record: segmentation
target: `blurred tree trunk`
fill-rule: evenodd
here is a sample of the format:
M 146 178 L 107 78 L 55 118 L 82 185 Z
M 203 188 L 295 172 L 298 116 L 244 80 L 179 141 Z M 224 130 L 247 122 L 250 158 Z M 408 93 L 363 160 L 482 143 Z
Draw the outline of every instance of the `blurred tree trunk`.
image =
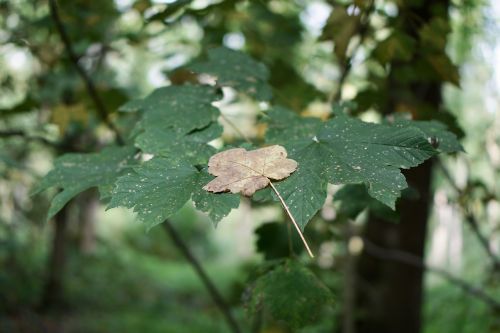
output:
M 91 189 L 80 194 L 77 199 L 79 211 L 78 216 L 78 226 L 79 230 L 78 234 L 79 242 L 79 248 L 82 254 L 87 254 L 92 253 L 95 249 L 96 244 L 95 223 L 99 205 L 99 200 L 97 191 L 95 189 Z
M 421 315 L 423 284 L 423 272 L 421 268 L 415 267 L 378 257 L 373 257 L 370 253 L 362 252 L 357 271 L 358 290 L 357 309 L 359 316 L 356 332 L 416 333 L 421 331 Z M 415 200 L 402 200 L 398 206 L 401 216 L 400 222 L 396 223 L 382 220 L 371 216 L 364 231 L 364 237 L 373 243 L 381 247 L 410 253 L 424 259 L 424 252 L 428 215 L 432 197 L 430 191 L 432 162 L 428 161 L 422 165 L 405 173 L 409 184 L 419 192 L 419 198 Z
M 356 333 L 418 333 L 422 329 L 423 269 L 388 260 L 363 251 L 358 261 L 356 279 L 357 290 L 356 309 Z M 399 223 L 394 223 L 370 216 L 363 233 L 365 239 L 383 248 L 407 252 L 424 259 L 424 253 L 428 218 L 432 199 L 431 188 L 432 162 L 431 160 L 418 167 L 405 172 L 408 184 L 419 193 L 417 198 L 400 200 L 397 207 L 401 217 Z M 388 114 L 396 111 L 401 104 L 408 106 L 416 118 L 428 118 L 420 112 L 418 103 L 412 104 L 411 101 L 422 101 L 435 112 L 437 113 L 442 101 L 441 91 L 442 85 L 440 81 L 426 82 L 421 81 L 402 84 L 396 74 L 402 66 L 410 66 L 419 60 L 417 56 L 408 63 L 391 63 L 391 72 L 387 80 L 387 88 L 389 99 L 383 113 Z M 401 12 L 401 31 L 417 39 L 420 27 L 430 21 L 435 15 L 437 5 L 446 12 L 449 4 L 447 0 L 425 0 L 416 5 L 406 7 Z
M 47 268 L 48 269 L 46 282 L 42 294 L 42 298 L 40 304 L 40 310 L 45 311 L 60 307 L 63 305 L 63 294 L 64 270 L 66 261 L 68 225 L 69 219 L 70 202 L 64 206 L 54 218 L 54 230 L 51 249 Z

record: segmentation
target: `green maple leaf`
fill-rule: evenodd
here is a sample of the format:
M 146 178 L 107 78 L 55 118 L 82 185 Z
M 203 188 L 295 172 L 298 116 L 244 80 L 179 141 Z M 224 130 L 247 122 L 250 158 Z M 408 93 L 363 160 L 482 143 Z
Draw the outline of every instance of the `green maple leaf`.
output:
M 344 186 L 334 194 L 333 200 L 342 202 L 341 203 L 336 211 L 339 216 L 344 216 L 351 219 L 355 219 L 358 215 L 366 209 L 373 215 L 379 218 L 394 222 L 399 222 L 399 214 L 369 195 L 365 186 L 361 184 L 350 184 Z
M 364 183 L 367 187 L 370 195 L 390 207 L 394 209 L 396 200 L 400 195 L 401 190 L 407 187 L 406 181 L 400 170 L 416 166 L 437 153 L 427 140 L 424 133 L 415 127 L 399 127 L 368 123 L 348 117 L 339 116 L 324 123 L 308 120 L 311 125 L 307 131 L 300 132 L 292 127 L 279 130 L 273 129 L 273 124 L 271 120 L 267 141 L 284 145 L 289 153 L 289 157 L 297 161 L 299 166 L 296 174 L 275 185 L 284 198 L 298 224 L 303 228 L 324 203 L 325 193 L 326 186 L 322 185 L 321 180 L 334 184 L 343 184 Z M 299 126 L 302 121 L 299 116 L 292 113 L 280 117 L 290 117 L 290 114 L 297 118 L 291 122 Z M 288 111 L 284 109 L 274 110 L 274 115 Z M 311 182 L 304 181 L 304 177 L 311 179 Z
M 265 138 L 267 142 L 271 143 L 276 142 L 286 142 L 289 147 L 305 144 L 304 138 L 313 138 L 316 134 L 323 123 L 319 118 L 307 117 L 300 117 L 294 112 L 284 107 L 276 106 L 267 112 L 267 116 L 264 120 L 268 125 Z
M 184 133 L 175 128 L 168 128 L 164 129 L 157 127 L 149 129 L 138 135 L 135 141 L 137 146 L 144 152 L 168 157 L 171 159 L 180 159 L 188 161 L 194 165 L 199 164 L 206 164 L 210 156 L 214 154 L 216 150 L 207 143 L 221 136 L 222 132 L 222 127 L 217 123 L 213 122 L 206 127 L 202 129 L 192 131 L 188 133 Z
M 219 86 L 228 86 L 233 88 L 240 92 L 247 94 L 260 100 L 269 100 L 272 94 L 271 89 L 267 82 L 270 74 L 264 64 L 256 61 L 244 53 L 222 47 L 212 49 L 208 51 L 208 60 L 192 64 L 188 68 L 197 73 L 203 73 L 215 76 Z
M 136 150 L 132 147 L 109 147 L 98 153 L 80 154 L 67 154 L 55 160 L 53 169 L 41 180 L 34 193 L 38 193 L 52 187 L 63 189 L 53 199 L 50 206 L 47 219 L 49 219 L 62 209 L 66 203 L 78 194 L 92 187 L 98 187 L 102 197 L 107 195 L 107 189 L 114 184 L 115 180 L 128 169 L 135 164 L 134 155 Z
M 209 193 L 200 193 L 206 182 L 206 172 L 201 172 L 185 161 L 157 157 L 145 163 L 117 180 L 108 209 L 120 206 L 131 208 L 137 213 L 139 218 L 150 228 L 162 222 L 183 207 L 192 196 L 198 208 L 209 213 L 210 217 L 216 222 L 229 213 L 232 208 L 236 208 L 239 203 L 239 197 L 231 194 L 220 196 Z
M 303 230 L 307 224 L 316 213 L 324 204 L 327 194 L 327 181 L 316 168 L 310 166 L 304 163 L 299 162 L 299 166 L 296 172 L 282 182 L 275 183 L 276 188 L 285 201 L 300 228 Z M 277 197 L 273 194 L 277 202 Z
M 184 85 L 186 86 L 169 86 L 158 89 L 144 99 L 130 102 L 125 106 L 125 110 L 139 109 L 144 111 L 142 119 L 134 129 L 136 144 L 143 152 L 163 156 L 167 156 L 171 159 L 185 160 L 195 164 L 204 164 L 215 151 L 213 147 L 207 145 L 208 142 L 219 137 L 222 133 L 222 128 L 216 121 L 220 113 L 211 103 L 220 97 L 213 87 Z
M 216 121 L 220 114 L 218 109 L 211 104 L 221 97 L 214 88 L 206 85 L 184 85 L 182 86 L 169 86 L 160 88 L 155 90 L 149 95 L 143 99 L 132 101 L 123 106 L 121 110 L 129 111 L 140 110 L 144 112 L 143 118 L 140 124 L 142 130 L 175 128 L 176 130 L 184 133 L 188 133 L 196 129 L 201 129 L 206 127 L 212 122 Z
M 299 328 L 309 324 L 314 323 L 326 308 L 333 305 L 333 297 L 330 290 L 309 270 L 298 262 L 289 260 L 257 279 L 252 290 L 251 296 L 247 305 L 251 314 L 255 314 L 260 311 L 270 314 L 273 319 L 277 321 L 283 321 L 292 328 Z
M 209 192 L 203 189 L 203 186 L 212 180 L 213 176 L 209 175 L 206 169 L 199 172 L 197 180 L 197 185 L 193 190 L 192 200 L 194 201 L 196 208 L 208 214 L 208 215 L 215 225 L 224 217 L 228 215 L 231 210 L 238 207 L 240 202 L 240 196 L 230 193 L 221 193 L 217 194 Z
M 446 125 L 438 121 L 430 120 L 432 121 L 415 121 L 404 119 L 398 119 L 393 123 L 397 127 L 415 127 L 421 130 L 426 136 L 429 142 L 433 143 L 433 140 L 437 150 L 447 153 L 463 152 L 464 150 L 458 139 L 456 135 L 449 131 L 447 129 Z

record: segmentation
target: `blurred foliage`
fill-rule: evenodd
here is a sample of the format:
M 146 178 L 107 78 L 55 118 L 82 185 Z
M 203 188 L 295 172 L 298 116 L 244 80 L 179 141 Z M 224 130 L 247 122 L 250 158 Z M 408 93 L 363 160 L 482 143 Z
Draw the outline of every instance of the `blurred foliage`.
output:
M 416 119 L 442 121 L 461 139 L 467 155 L 444 160 L 463 190 L 458 195 L 442 176 L 435 174 L 436 206 L 472 213 L 488 235 L 498 235 L 500 156 L 498 96 L 491 79 L 495 54 L 482 51 L 498 43 L 498 22 L 484 0 L 452 0 L 449 8 L 431 6 L 432 19 L 424 25 L 409 14 L 421 1 L 349 1 L 252 1 L 234 0 L 212 1 L 83 1 L 59 0 L 61 18 L 77 53 L 79 65 L 91 76 L 111 118 L 125 133 L 131 133 L 142 112 L 116 112 L 122 103 L 143 99 L 154 87 L 210 79 L 187 72 L 185 66 L 201 59 L 202 73 L 221 72 L 213 66 L 215 46 L 244 51 L 268 67 L 269 73 L 251 72 L 258 80 L 269 75 L 269 87 L 262 88 L 266 97 L 272 92 L 274 102 L 301 114 L 325 119 L 332 113 L 326 99 L 339 90 L 341 99 L 357 102 L 348 114 L 379 122 L 392 111 Z M 44 290 L 54 222 L 43 224 L 53 192 L 30 196 L 39 180 L 62 153 L 99 150 L 114 139 L 113 133 L 104 127 L 93 102 L 69 58 L 52 21 L 46 1 L 0 1 L 0 133 L 18 130 L 25 134 L 0 138 L 0 332 L 35 332 L 42 327 L 49 332 L 224 332 L 229 331 L 198 278 L 160 229 L 145 233 L 129 214 L 99 212 L 94 237 L 95 248 L 88 254 L 79 247 L 82 236 L 78 206 L 71 209 L 64 285 L 65 303 L 62 310 L 40 315 L 37 311 Z M 341 222 L 350 219 L 363 220 L 363 210 L 398 221 L 398 215 L 370 197 L 364 187 L 355 185 L 329 191 L 327 202 L 305 234 L 317 244 L 318 262 L 306 266 L 285 258 L 291 256 L 287 227 L 269 207 L 273 197 L 263 189 L 251 203 L 252 211 L 230 216 L 216 229 L 188 203 L 174 218 L 175 225 L 226 297 L 245 332 L 255 325 L 241 306 L 242 294 L 256 314 L 263 309 L 262 327 L 270 332 L 291 332 L 290 326 L 307 325 L 298 332 L 323 332 L 341 328 L 344 250 Z M 495 332 L 500 325 L 490 309 L 448 283 L 428 278 L 425 295 L 425 332 Z M 475 238 L 464 230 L 463 246 L 440 263 L 498 295 L 498 273 L 492 272 Z M 253 128 L 258 118 L 266 120 L 265 105 L 257 105 L 245 95 L 222 99 L 222 114 L 244 128 Z M 415 83 L 447 83 L 444 90 L 447 103 L 437 110 L 428 101 L 416 99 L 412 91 Z M 433 237 L 444 228 L 437 220 L 430 232 L 429 254 L 444 245 Z M 244 132 L 257 142 L 264 141 L 265 126 L 262 121 L 259 130 Z M 292 253 L 302 260 L 305 253 L 292 232 Z M 84 186 L 89 180 L 67 176 L 67 187 Z M 228 131 L 226 122 L 222 138 L 234 142 L 241 139 Z M 283 294 L 292 292 L 294 302 L 282 305 Z M 323 303 L 333 299 L 335 305 L 322 314 Z M 400 29 L 408 21 L 416 27 L 410 32 Z M 350 63 L 342 88 L 337 83 Z M 457 255 L 462 265 L 452 264 Z M 304 302 L 308 294 L 315 302 Z
M 250 299 L 247 305 L 249 313 L 254 316 L 259 315 L 259 312 L 264 312 L 260 315 L 270 315 L 274 320 L 283 322 L 292 328 L 298 328 L 318 322 L 326 308 L 333 306 L 333 297 L 329 289 L 310 271 L 301 264 L 292 260 L 288 260 L 274 268 L 257 279 L 252 287 Z

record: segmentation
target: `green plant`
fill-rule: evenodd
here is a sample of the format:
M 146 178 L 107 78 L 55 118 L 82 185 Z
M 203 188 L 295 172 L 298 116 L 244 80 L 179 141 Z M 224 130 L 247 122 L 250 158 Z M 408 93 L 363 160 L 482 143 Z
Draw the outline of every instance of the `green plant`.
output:
M 216 78 L 215 86 L 200 84 L 173 85 L 159 88 L 143 99 L 129 102 L 121 108 L 122 112 L 134 112 L 140 114 L 140 120 L 130 132 L 125 135 L 128 139 L 124 146 L 107 148 L 97 153 L 65 155 L 57 159 L 53 170 L 41 181 L 37 192 L 53 187 L 63 189 L 53 199 L 48 218 L 53 216 L 78 193 L 92 187 L 98 187 L 103 201 L 108 201 L 108 208 L 121 207 L 132 208 L 148 229 L 163 222 L 173 215 L 191 199 L 197 209 L 207 213 L 215 224 L 240 204 L 239 194 L 230 193 L 211 193 L 202 188 L 213 178 L 207 173 L 208 159 L 218 151 L 224 151 L 227 146 L 217 149 L 208 143 L 221 137 L 223 127 L 217 122 L 221 112 L 212 104 L 221 98 L 221 88 L 231 88 L 258 101 L 268 101 L 269 107 L 262 111 L 262 121 L 268 128 L 263 142 L 253 142 L 250 147 L 280 144 L 286 148 L 289 157 L 298 163 L 297 170 L 288 178 L 270 183 L 276 191 L 272 196 L 265 189 L 259 190 L 272 201 L 282 200 L 285 207 L 302 231 L 323 205 L 327 195 L 327 184 L 364 184 L 368 194 L 393 210 L 396 200 L 407 185 L 401 170 L 417 166 L 442 151 L 456 152 L 462 149 L 454 135 L 437 122 L 401 120 L 379 124 L 365 122 L 347 115 L 345 106 L 334 105 L 327 121 L 309 117 L 302 117 L 290 110 L 273 104 L 266 81 L 268 76 L 266 67 L 243 53 L 224 48 L 209 51 L 209 59 L 187 67 L 201 74 L 210 74 Z M 153 159 L 144 159 L 145 154 L 153 154 Z M 241 147 L 248 147 L 249 143 L 242 143 Z M 432 146 L 437 141 L 440 145 Z

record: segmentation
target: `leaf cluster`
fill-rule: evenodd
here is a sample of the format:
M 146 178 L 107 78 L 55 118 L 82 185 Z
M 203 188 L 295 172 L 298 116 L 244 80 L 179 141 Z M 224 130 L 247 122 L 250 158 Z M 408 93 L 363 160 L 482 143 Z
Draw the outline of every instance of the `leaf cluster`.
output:
M 222 128 L 218 121 L 221 111 L 213 104 L 221 98 L 218 87 L 230 87 L 242 94 L 261 100 L 269 100 L 270 90 L 267 81 L 268 76 L 266 67 L 243 53 L 223 48 L 209 51 L 209 58 L 187 66 L 197 73 L 212 75 L 216 81 L 215 87 L 201 84 L 172 85 L 157 89 L 145 98 L 129 102 L 120 108 L 122 112 L 132 112 L 140 115 L 140 120 L 130 134 L 129 143 L 126 147 L 110 148 L 94 154 L 75 154 L 64 156 L 56 161 L 55 167 L 40 184 L 39 192 L 53 186 L 64 190 L 55 197 L 48 217 L 53 216 L 73 196 L 90 187 L 98 186 L 103 196 L 111 198 L 108 208 L 121 206 L 133 209 L 149 228 L 160 223 L 179 210 L 188 200 L 192 200 L 198 209 L 207 213 L 216 224 L 239 204 L 239 196 L 229 193 L 209 193 L 202 188 L 213 178 L 207 173 L 208 159 L 218 150 L 208 143 L 221 136 Z M 283 107 L 273 106 L 265 119 L 267 128 L 265 144 L 279 144 L 287 148 L 289 157 L 298 162 L 298 169 L 290 177 L 274 183 L 302 230 L 323 205 L 327 194 L 327 184 L 364 184 L 370 196 L 393 209 L 401 191 L 408 186 L 400 169 L 415 167 L 440 151 L 431 144 L 431 138 L 438 138 L 441 151 L 452 152 L 462 149 L 454 136 L 444 126 L 436 122 L 397 121 L 391 124 L 379 124 L 369 123 L 337 113 L 332 113 L 329 120 L 303 117 Z M 152 155 L 150 160 L 143 158 Z

